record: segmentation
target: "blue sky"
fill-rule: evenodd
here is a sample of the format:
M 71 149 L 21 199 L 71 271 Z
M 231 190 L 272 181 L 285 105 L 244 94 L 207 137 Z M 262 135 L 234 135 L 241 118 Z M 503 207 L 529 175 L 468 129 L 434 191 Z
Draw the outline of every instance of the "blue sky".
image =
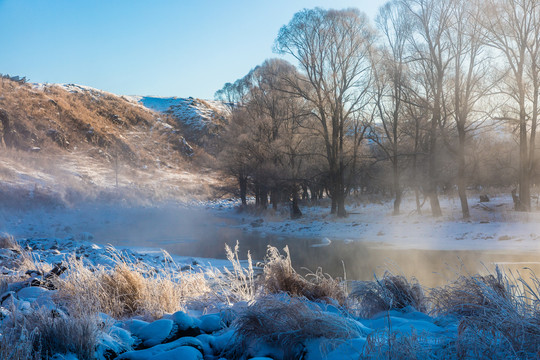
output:
M 384 0 L 231 0 L 176 0 L 0 0 L 0 73 L 27 76 L 32 82 L 77 83 L 125 95 L 190 96 L 211 99 L 215 91 L 222 87 L 225 82 L 236 80 L 267 58 L 278 56 L 272 53 L 272 45 L 280 27 L 289 22 L 295 12 L 311 7 L 336 8 L 357 7 L 373 18 Z

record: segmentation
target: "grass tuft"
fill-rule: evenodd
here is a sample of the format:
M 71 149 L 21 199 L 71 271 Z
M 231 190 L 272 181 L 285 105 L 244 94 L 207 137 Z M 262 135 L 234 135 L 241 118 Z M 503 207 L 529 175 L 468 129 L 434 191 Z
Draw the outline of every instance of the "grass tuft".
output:
M 102 267 L 91 268 L 85 266 L 82 261 L 71 258 L 65 277 L 57 279 L 58 293 L 56 297 L 74 313 L 84 313 L 88 311 L 106 313 L 118 319 L 139 315 L 149 319 L 158 319 L 165 313 L 172 313 L 179 310 L 183 310 L 186 302 L 207 292 L 206 280 L 202 274 L 192 273 L 180 273 L 171 269 L 158 272 L 154 270 L 145 268 L 138 264 L 126 260 L 116 254 L 115 258 L 117 263 L 113 270 Z
M 421 312 L 427 312 L 428 308 L 428 300 L 421 285 L 414 278 L 409 280 L 403 276 L 394 275 L 386 271 L 382 278 L 371 281 L 361 281 L 353 283 L 353 288 L 349 296 L 359 302 L 359 310 L 360 316 L 367 317 L 371 317 L 382 311 L 387 311 L 393 309 L 401 309 L 410 306 Z
M 86 316 L 82 317 L 74 316 L 62 316 L 57 312 L 44 308 L 33 309 L 30 313 L 24 314 L 13 308 L 9 317 L 3 321 L 0 327 L 0 358 L 18 360 L 47 359 L 57 354 L 75 354 L 79 360 L 89 360 L 95 358 L 95 349 L 100 329 L 98 320 L 96 316 Z
M 342 285 L 338 279 L 334 279 L 328 275 L 323 273 L 320 268 L 314 273 L 308 274 L 306 278 L 298 274 L 292 266 L 290 254 L 288 247 L 284 248 L 285 255 L 281 255 L 278 249 L 268 245 L 266 260 L 264 265 L 262 283 L 266 293 L 271 294 L 286 293 L 294 297 L 304 297 L 310 300 L 332 303 L 336 302 L 340 305 L 345 305 L 346 301 L 346 294 Z
M 232 325 L 236 330 L 238 337 L 238 342 L 232 351 L 238 354 L 247 354 L 251 348 L 256 347 L 256 344 L 265 344 L 283 350 L 283 358 L 300 358 L 303 348 L 303 344 L 312 339 L 326 339 L 329 344 L 361 336 L 362 332 L 360 326 L 354 321 L 345 317 L 320 311 L 318 307 L 311 304 L 303 299 L 294 298 L 283 295 L 271 295 L 261 298 L 254 302 L 234 320 Z

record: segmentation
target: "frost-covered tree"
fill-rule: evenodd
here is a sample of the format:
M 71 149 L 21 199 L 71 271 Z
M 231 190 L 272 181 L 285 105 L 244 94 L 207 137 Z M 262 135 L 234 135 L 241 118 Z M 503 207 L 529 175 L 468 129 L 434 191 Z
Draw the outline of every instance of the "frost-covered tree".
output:
M 367 102 L 371 76 L 370 52 L 374 37 L 368 18 L 357 9 L 337 10 L 327 10 L 316 8 L 296 13 L 288 24 L 281 28 L 275 43 L 275 48 L 278 53 L 291 55 L 297 60 L 301 78 L 291 79 L 290 84 L 293 89 L 292 94 L 302 97 L 312 109 L 312 114 L 317 120 L 317 126 L 313 130 L 324 142 L 326 159 L 328 163 L 329 192 L 332 198 L 332 212 L 337 212 L 337 216 L 347 216 L 344 204 L 348 189 L 346 182 L 347 165 L 346 152 L 347 133 L 356 113 L 361 111 Z

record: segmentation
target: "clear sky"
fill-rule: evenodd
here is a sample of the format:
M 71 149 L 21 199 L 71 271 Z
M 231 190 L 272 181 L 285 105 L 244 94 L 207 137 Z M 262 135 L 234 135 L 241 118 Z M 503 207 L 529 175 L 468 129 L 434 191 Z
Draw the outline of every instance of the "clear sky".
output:
M 318 7 L 339 9 L 356 6 L 373 19 L 384 0 L 174 0 L 0 0 L 0 73 L 28 77 L 32 82 L 77 83 L 124 95 L 190 96 L 209 99 L 226 82 L 231 82 L 245 75 L 248 71 L 268 58 L 278 56 L 272 53 L 272 46 L 279 29 L 290 21 L 294 13 L 304 8 Z

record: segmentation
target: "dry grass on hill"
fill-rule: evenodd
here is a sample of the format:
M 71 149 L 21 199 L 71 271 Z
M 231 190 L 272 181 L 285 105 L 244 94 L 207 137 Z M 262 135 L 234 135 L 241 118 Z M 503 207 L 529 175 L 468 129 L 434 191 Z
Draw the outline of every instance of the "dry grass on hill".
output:
M 18 204 L 24 198 L 32 203 L 71 204 L 96 200 L 124 200 L 130 203 L 143 199 L 154 201 L 181 200 L 189 197 L 198 198 L 207 198 L 224 183 L 216 174 L 201 174 L 204 170 L 199 165 L 204 159 L 206 166 L 214 160 L 203 149 L 195 147 L 190 156 L 181 133 L 175 126 L 176 122 L 165 115 L 154 112 L 123 97 L 97 90 L 77 86 L 37 85 L 16 82 L 0 76 L 0 175 L 0 196 L 4 198 L 3 205 Z
M 63 87 L 55 85 L 48 85 L 37 87 L 31 84 L 15 82 L 5 78 L 0 78 L 0 141 L 9 147 L 24 150 L 40 148 L 42 152 L 83 151 L 93 149 L 102 149 L 104 157 L 119 157 L 122 162 L 151 166 L 155 165 L 155 157 L 160 157 L 162 162 L 175 162 L 182 158 L 181 152 L 172 148 L 179 144 L 181 137 L 167 125 L 158 119 L 161 115 L 149 110 L 122 97 L 96 90 L 68 91 Z

